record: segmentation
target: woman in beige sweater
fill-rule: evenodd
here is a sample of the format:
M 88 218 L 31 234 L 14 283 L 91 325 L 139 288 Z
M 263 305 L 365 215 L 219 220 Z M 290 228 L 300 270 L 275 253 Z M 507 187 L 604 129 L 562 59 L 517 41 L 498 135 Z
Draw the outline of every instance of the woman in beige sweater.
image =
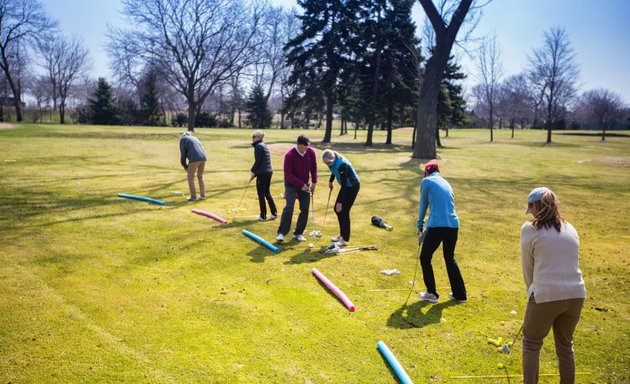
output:
M 524 223 L 521 229 L 521 255 L 524 279 L 526 284 L 528 301 L 525 313 L 523 328 L 523 375 L 525 384 L 537 383 L 539 375 L 539 356 L 544 340 L 552 327 L 554 336 L 561 384 L 574 383 L 575 369 L 573 346 L 573 334 L 579 320 L 585 297 L 585 286 L 579 266 L 579 238 L 575 228 L 560 215 L 556 195 L 545 186 L 533 189 L 528 197 L 527 213 L 533 214 L 533 219 Z

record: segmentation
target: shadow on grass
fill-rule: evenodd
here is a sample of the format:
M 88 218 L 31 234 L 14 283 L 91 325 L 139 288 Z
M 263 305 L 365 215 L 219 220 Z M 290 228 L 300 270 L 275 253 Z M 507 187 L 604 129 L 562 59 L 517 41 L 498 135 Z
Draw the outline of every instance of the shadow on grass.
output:
M 293 264 L 314 263 L 327 258 L 332 257 L 337 255 L 331 254 L 321 253 L 318 247 L 309 248 L 308 245 L 303 245 L 305 244 L 301 243 L 298 246 L 292 247 L 295 248 L 301 247 L 304 251 L 295 255 L 289 260 L 284 263 L 286 264 Z
M 442 317 L 442 312 L 444 309 L 459 304 L 453 301 L 448 301 L 436 304 L 433 304 L 420 300 L 408 306 L 403 305 L 388 318 L 387 325 L 388 327 L 401 329 L 420 328 L 432 324 L 439 324 Z M 426 311 L 422 311 L 428 307 L 429 307 Z

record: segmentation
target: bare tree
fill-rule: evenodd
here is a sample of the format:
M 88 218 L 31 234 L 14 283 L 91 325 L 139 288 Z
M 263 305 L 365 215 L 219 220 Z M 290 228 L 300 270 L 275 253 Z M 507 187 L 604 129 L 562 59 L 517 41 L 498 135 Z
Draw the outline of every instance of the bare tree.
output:
M 479 49 L 478 66 L 478 73 L 477 77 L 483 90 L 483 94 L 488 108 L 488 112 L 490 133 L 490 142 L 493 142 L 494 115 L 497 102 L 499 84 L 503 75 L 502 65 L 500 61 L 500 49 L 497 44 L 496 36 L 483 41 Z
M 574 97 L 579 74 L 578 68 L 575 62 L 575 53 L 571 47 L 566 32 L 559 28 L 553 28 L 544 34 L 544 43 L 542 47 L 535 49 L 529 58 L 530 72 L 530 77 L 540 92 L 540 97 L 545 108 L 545 122 L 547 130 L 547 143 L 551 143 L 551 133 L 552 129 L 565 112 L 568 103 Z
M 194 130 L 195 117 L 206 99 L 218 86 L 228 83 L 232 76 L 250 64 L 254 52 L 252 43 L 268 5 L 266 1 L 251 1 L 246 3 L 240 0 L 123 0 L 124 13 L 134 27 L 128 30 L 118 29 L 111 29 L 109 33 L 110 41 L 107 49 L 114 58 L 113 69 L 118 75 L 137 80 L 138 74 L 147 63 L 158 67 L 168 83 L 184 96 L 188 104 L 188 130 Z
M 606 130 L 610 128 L 623 117 L 624 104 L 621 97 L 617 94 L 607 89 L 596 89 L 585 92 L 581 97 L 576 108 L 577 113 L 587 121 L 592 121 L 596 122 L 602 130 L 602 141 L 605 141 L 606 134 Z
M 432 159 L 436 157 L 437 104 L 439 94 L 441 89 L 440 85 L 443 73 L 447 65 L 451 50 L 461 27 L 468 15 L 473 17 L 475 8 L 471 6 L 475 0 L 460 0 L 450 7 L 444 7 L 445 1 L 441 3 L 441 8 L 445 12 L 439 12 L 432 0 L 419 0 L 434 30 L 435 42 L 431 53 L 431 57 L 427 60 L 422 81 L 422 86 L 417 110 L 415 147 L 413 153 L 414 158 Z M 474 11 L 469 14 L 470 9 Z
M 527 78 L 524 74 L 519 74 L 508 77 L 500 86 L 502 97 L 502 108 L 509 123 L 509 127 L 512 131 L 512 138 L 514 138 L 514 129 L 517 123 L 522 127 L 525 126 L 529 118 L 533 116 L 533 111 L 534 107 L 532 101 L 534 97 L 528 83 Z
M 0 0 L 0 65 L 13 94 L 17 122 L 23 121 L 21 96 L 22 90 L 20 72 L 15 70 L 14 66 L 18 65 L 20 56 L 24 57 L 26 53 L 42 35 L 56 27 L 56 22 L 49 18 L 42 4 L 37 0 Z
M 82 42 L 77 38 L 67 39 L 62 36 L 52 36 L 43 40 L 38 44 L 41 55 L 43 59 L 42 67 L 46 70 L 49 81 L 51 85 L 53 106 L 54 110 L 58 108 L 61 125 L 65 123 L 65 119 L 66 101 L 69 95 L 70 89 L 74 82 L 87 73 L 91 68 L 92 64 L 88 56 L 88 51 L 83 46 Z

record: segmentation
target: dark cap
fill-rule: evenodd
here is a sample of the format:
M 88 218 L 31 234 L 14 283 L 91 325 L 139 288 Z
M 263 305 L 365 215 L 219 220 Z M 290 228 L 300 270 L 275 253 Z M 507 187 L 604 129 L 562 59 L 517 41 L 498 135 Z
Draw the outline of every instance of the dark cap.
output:
M 297 139 L 297 144 L 306 145 L 304 146 L 308 146 L 310 145 L 310 141 L 308 137 L 305 135 L 299 135 Z

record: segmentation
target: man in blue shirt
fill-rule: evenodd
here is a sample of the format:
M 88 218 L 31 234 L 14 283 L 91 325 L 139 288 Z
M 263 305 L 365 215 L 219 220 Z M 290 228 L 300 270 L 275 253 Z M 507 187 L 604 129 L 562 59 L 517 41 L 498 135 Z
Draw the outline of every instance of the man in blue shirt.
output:
M 419 211 L 417 225 L 419 236 L 424 230 L 424 219 L 427 209 L 430 208 L 429 218 L 426 224 L 426 234 L 423 241 L 420 256 L 424 282 L 426 286 L 426 292 L 420 292 L 419 296 L 422 300 L 433 303 L 438 302 L 438 295 L 431 261 L 434 253 L 442 242 L 443 248 L 443 253 L 452 292 L 448 294 L 450 299 L 462 303 L 467 301 L 467 296 L 464 281 L 456 261 L 454 254 L 458 236 L 459 220 L 455 211 L 454 196 L 451 186 L 439 173 L 439 165 L 434 162 L 429 162 L 424 169 L 425 176 L 421 182 Z

